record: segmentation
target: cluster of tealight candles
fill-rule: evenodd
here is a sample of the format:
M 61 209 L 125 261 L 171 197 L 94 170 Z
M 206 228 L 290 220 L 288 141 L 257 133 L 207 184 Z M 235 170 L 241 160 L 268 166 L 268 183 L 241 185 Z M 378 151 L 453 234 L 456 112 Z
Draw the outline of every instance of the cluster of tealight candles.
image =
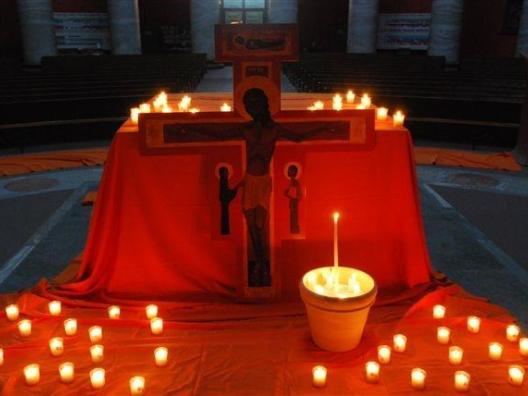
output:
M 139 114 L 144 113 L 158 112 L 165 113 L 170 113 L 174 112 L 172 107 L 168 104 L 168 96 L 163 90 L 153 99 L 152 106 L 148 103 L 141 103 L 138 107 L 134 107 L 130 109 L 130 118 L 133 123 L 137 125 L 139 118 Z M 189 112 L 194 114 L 200 111 L 197 107 L 191 107 L 192 100 L 190 96 L 186 95 L 178 102 L 178 111 L 183 112 Z M 224 111 L 231 111 L 229 110 L 221 110 Z
M 92 344 L 89 350 L 92 362 L 99 363 L 104 360 L 104 347 L 101 343 L 103 339 L 103 328 L 99 326 L 91 326 L 87 331 Z M 145 313 L 147 318 L 150 322 L 150 332 L 155 335 L 163 333 L 163 319 L 158 316 L 158 307 L 153 304 L 146 306 Z M 40 381 L 40 364 L 33 363 L 24 367 L 23 372 L 26 385 L 37 385 Z M 58 366 L 60 381 L 67 384 L 74 382 L 75 372 L 75 365 L 71 362 L 64 362 Z M 101 368 L 94 368 L 89 372 L 90 382 L 93 389 L 99 389 L 105 386 L 105 370 Z M 52 337 L 48 343 L 50 354 L 54 357 L 61 356 L 64 352 L 64 337 Z M 145 388 L 145 378 L 141 376 L 133 376 L 129 382 L 130 394 L 135 395 L 143 395 Z M 166 347 L 161 346 L 154 349 L 154 361 L 156 366 L 162 367 L 167 365 L 168 357 L 168 351 Z M 23 319 L 17 322 L 18 333 L 23 337 L 31 336 L 32 322 L 28 319 Z M 63 321 L 64 332 L 68 337 L 77 334 L 77 319 L 69 318 Z M 13 322 L 18 320 L 20 315 L 19 307 L 15 304 L 11 304 L 5 307 L 6 319 Z M 62 305 L 60 301 L 52 301 L 47 305 L 50 316 L 60 316 L 62 312 Z M 113 305 L 107 309 L 109 319 L 117 320 L 120 318 L 121 310 L 119 306 Z M 0 366 L 4 364 L 4 350 L 0 347 Z

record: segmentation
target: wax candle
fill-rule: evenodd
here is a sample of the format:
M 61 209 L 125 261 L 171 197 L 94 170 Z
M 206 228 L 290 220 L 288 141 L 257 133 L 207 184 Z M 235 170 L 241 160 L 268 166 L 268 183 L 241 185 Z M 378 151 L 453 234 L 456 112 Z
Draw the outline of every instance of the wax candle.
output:
M 523 384 L 524 378 L 525 370 L 522 366 L 516 365 L 510 365 L 508 369 L 508 379 L 509 383 L 513 385 L 520 386 Z
M 65 383 L 69 383 L 73 382 L 74 378 L 74 364 L 70 362 L 64 362 L 66 363 L 62 363 L 59 367 L 59 374 L 62 382 Z
M 388 109 L 384 107 L 378 107 L 376 111 L 376 117 L 378 121 L 384 121 L 387 119 L 388 113 Z
M 519 339 L 519 351 L 522 356 L 528 356 L 528 338 L 524 337 Z
M 390 362 L 391 358 L 391 349 L 389 346 L 385 345 L 381 345 L 377 347 L 378 355 L 378 361 L 382 364 L 387 364 Z
M 27 319 L 22 319 L 24 320 L 19 321 L 17 326 L 18 328 L 19 334 L 24 337 L 31 335 L 32 329 L 32 325 L 31 321 Z
M 470 374 L 464 371 L 456 371 L 454 375 L 454 386 L 457 391 L 462 392 L 466 392 L 469 390 L 470 382 L 470 378 L 471 380 Z
M 425 383 L 427 374 L 426 371 L 420 368 L 414 368 L 411 373 L 411 384 L 412 388 L 417 390 L 421 390 L 425 388 Z
M 446 327 L 442 326 L 437 328 L 437 341 L 441 344 L 448 344 L 450 340 L 450 329 Z
M 351 90 L 348 90 L 346 94 L 346 100 L 349 104 L 350 103 L 354 102 L 355 97 L 355 93 Z
M 338 223 L 340 215 L 338 212 L 334 212 L 333 216 L 334 226 L 334 257 L 334 261 L 333 263 L 335 268 L 337 269 L 339 260 L 338 251 Z
M 11 304 L 7 306 L 6 305 L 5 310 L 6 316 L 9 321 L 15 321 L 18 319 L 19 315 L 19 309 L 17 305 L 15 304 Z
M 33 385 L 37 384 L 40 380 L 40 366 L 37 364 L 30 364 L 26 366 L 25 366 L 23 370 L 24 372 L 25 381 L 27 385 Z
M 433 307 L 433 318 L 436 319 L 443 319 L 445 316 L 446 311 L 446 307 L 442 305 L 438 304 Z
M 231 110 L 231 106 L 229 104 L 225 103 L 223 103 L 220 109 L 223 112 L 230 112 Z
M 393 126 L 403 126 L 405 120 L 405 116 L 402 112 L 398 110 L 393 115 Z
M 467 319 L 467 330 L 472 333 L 478 333 L 480 330 L 481 320 L 479 317 L 475 316 L 469 316 Z
M 61 356 L 64 351 L 64 345 L 63 338 L 59 337 L 54 337 L 50 339 L 49 344 L 49 349 L 52 356 Z
M 404 352 L 406 349 L 407 337 L 402 334 L 398 334 L 393 336 L 393 349 L 397 352 Z
M 2 348 L 0 348 L 0 366 L 2 366 L 4 362 L 4 352 Z
M 324 109 L 324 105 L 325 106 L 323 101 L 319 100 L 315 102 L 314 103 L 313 105 L 316 110 L 320 110 Z
M 195 114 L 201 111 L 200 110 L 199 108 L 192 107 L 194 108 L 190 108 L 189 111 L 190 113 Z
M 163 91 L 161 91 L 159 95 L 155 98 L 153 104 L 155 109 L 159 111 L 161 109 L 166 105 L 167 105 L 167 94 Z
M 141 395 L 144 393 L 145 387 L 145 378 L 141 376 L 135 376 L 131 378 L 130 379 L 129 383 L 130 387 L 130 391 L 131 395 Z
M 73 318 L 68 318 L 70 319 L 67 319 L 63 322 L 64 328 L 66 335 L 71 336 L 76 334 L 77 330 L 77 320 Z
M 342 110 L 343 106 L 342 99 L 341 95 L 337 94 L 333 96 L 333 99 L 332 106 L 334 110 L 338 111 Z
M 165 366 L 167 364 L 168 358 L 168 349 L 165 347 L 157 347 L 154 351 L 154 355 L 156 366 L 161 367 Z
M 379 382 L 380 368 L 380 366 L 378 362 L 372 361 L 368 361 L 365 365 L 365 378 L 367 382 L 371 383 L 375 383 Z
M 102 340 L 103 336 L 102 328 L 99 326 L 93 326 L 89 328 L 89 336 L 92 343 L 100 342 Z
M 457 346 L 451 346 L 449 349 L 449 363 L 453 365 L 460 365 L 462 361 L 464 352 L 463 349 Z
M 147 319 L 152 319 L 158 316 L 158 306 L 153 304 L 151 304 L 147 306 L 145 310 Z
M 138 122 L 140 111 L 139 107 L 134 107 L 130 109 L 130 117 L 131 121 L 135 124 L 139 123 Z
M 150 104 L 146 103 L 141 103 L 139 107 L 140 113 L 149 113 L 151 112 L 151 108 Z
M 369 95 L 365 93 L 361 98 L 361 105 L 365 107 L 365 108 L 369 108 L 371 105 L 371 99 Z
M 113 306 L 108 307 L 108 315 L 110 319 L 119 319 L 120 317 L 120 307 L 115 305 Z
M 53 316 L 59 316 L 61 313 L 61 302 L 59 301 L 51 301 L 50 303 L 49 301 L 48 307 L 49 313 Z
M 508 341 L 513 342 L 517 342 L 520 335 L 520 327 L 516 325 L 512 324 L 506 327 L 506 337 Z
M 173 111 L 172 107 L 168 105 L 164 105 L 161 110 L 164 113 L 172 113 Z
M 156 318 L 151 319 L 150 323 L 150 327 L 152 334 L 157 335 L 162 334 L 163 330 L 163 319 L 161 318 L 156 317 Z
M 499 360 L 502 358 L 503 348 L 502 344 L 495 342 L 491 342 L 488 347 L 488 351 L 489 357 L 492 360 Z
M 105 370 L 102 368 L 95 368 L 90 371 L 90 378 L 91 384 L 94 389 L 98 389 L 102 388 L 105 384 Z
M 103 361 L 104 357 L 104 346 L 99 344 L 90 347 L 90 353 L 92 362 L 97 363 Z
M 318 365 L 318 366 L 313 367 L 312 372 L 312 382 L 315 387 L 324 387 L 326 384 L 327 373 L 327 369 L 323 366 Z

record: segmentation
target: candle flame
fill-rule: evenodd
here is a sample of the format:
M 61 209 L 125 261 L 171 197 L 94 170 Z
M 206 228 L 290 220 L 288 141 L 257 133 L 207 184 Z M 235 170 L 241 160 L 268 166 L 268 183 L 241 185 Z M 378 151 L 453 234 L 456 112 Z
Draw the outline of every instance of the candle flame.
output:
M 340 217 L 340 213 L 338 212 L 334 212 L 333 215 L 334 223 L 337 223 Z

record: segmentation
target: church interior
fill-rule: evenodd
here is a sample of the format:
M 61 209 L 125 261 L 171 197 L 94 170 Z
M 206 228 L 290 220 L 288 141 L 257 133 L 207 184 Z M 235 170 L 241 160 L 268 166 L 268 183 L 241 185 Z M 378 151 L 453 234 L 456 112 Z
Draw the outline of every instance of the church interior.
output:
M 528 395 L 528 25 L 528 0 L 0 0 L 0 299 L 0 395 L 412 395 Z

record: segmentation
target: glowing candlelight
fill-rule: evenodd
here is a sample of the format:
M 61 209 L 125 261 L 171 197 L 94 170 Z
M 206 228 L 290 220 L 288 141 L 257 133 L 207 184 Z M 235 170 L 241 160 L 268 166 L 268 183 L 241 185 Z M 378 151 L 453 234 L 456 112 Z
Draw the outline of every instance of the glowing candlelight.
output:
M 168 100 L 167 94 L 163 91 L 162 90 L 154 100 L 153 103 L 154 108 L 158 111 L 162 109 L 163 107 L 167 105 L 167 98 Z
M 404 352 L 406 349 L 407 337 L 402 334 L 398 334 L 393 336 L 393 349 L 397 352 Z
M 90 371 L 90 378 L 91 384 L 94 389 L 98 389 L 102 388 L 105 384 L 105 370 L 102 368 L 95 368 Z
M 456 371 L 454 375 L 454 386 L 457 391 L 462 392 L 466 392 L 469 390 L 470 382 L 471 377 L 470 374 L 464 371 Z
M 130 387 L 130 391 L 131 395 L 141 395 L 144 393 L 145 387 L 145 378 L 141 376 L 135 376 L 131 378 L 130 379 L 129 383 Z
M 334 268 L 337 269 L 339 260 L 338 257 L 338 223 L 340 215 L 338 212 L 334 212 L 333 216 L 334 226 Z
M 138 123 L 139 115 L 140 111 L 139 107 L 135 107 L 130 109 L 130 118 L 133 123 L 136 124 Z
M 231 112 L 232 110 L 231 106 L 229 104 L 225 103 L 223 103 L 220 109 L 222 113 L 223 112 Z
M 195 114 L 201 111 L 199 110 L 201 109 L 195 108 L 190 108 L 189 111 L 190 113 Z
M 37 384 L 40 380 L 40 366 L 37 364 L 30 364 L 26 366 L 25 366 L 23 370 L 24 372 L 25 381 L 27 385 L 33 385 Z
M 167 364 L 168 358 L 168 349 L 165 347 L 157 347 L 154 351 L 154 355 L 156 366 L 161 367 L 165 366 Z
M 414 368 L 411 373 L 411 384 L 412 388 L 417 390 L 421 390 L 425 388 L 425 382 L 427 374 L 426 371 L 420 368 Z
M 378 355 L 378 359 L 379 363 L 383 364 L 387 364 L 390 363 L 391 357 L 391 349 L 389 346 L 385 345 L 381 345 L 377 347 Z
M 354 102 L 355 98 L 355 94 L 352 90 L 348 90 L 348 92 L 346 94 L 346 100 L 349 104 L 350 103 Z
M 91 361 L 95 363 L 102 362 L 104 358 L 104 346 L 102 345 L 96 344 L 98 345 L 92 345 L 90 348 Z
M 435 305 L 433 308 L 433 318 L 436 319 L 443 319 L 445 316 L 446 311 L 446 307 L 442 305 Z
M 108 307 L 108 315 L 110 319 L 119 319 L 120 317 L 120 307 L 115 305 L 113 306 Z
M 320 100 L 314 102 L 313 107 L 317 110 L 323 110 L 325 106 L 324 102 Z
M 140 103 L 139 109 L 140 113 L 149 113 L 151 112 L 151 108 L 150 104 L 146 103 L 142 103 L 141 105 Z
M 464 352 L 463 349 L 457 346 L 451 346 L 449 349 L 449 363 L 453 365 L 460 365 L 462 361 Z
M 517 386 L 521 386 L 523 385 L 525 370 L 522 366 L 516 365 L 511 365 L 508 369 L 508 382 L 513 385 Z
M 506 327 L 506 337 L 508 341 L 513 342 L 517 342 L 520 335 L 520 327 L 516 325 L 512 324 Z
M 103 332 L 101 327 L 99 326 L 93 326 L 89 328 L 89 336 L 92 343 L 96 343 L 101 341 L 103 337 Z
M 448 344 L 450 340 L 450 329 L 442 326 L 437 328 L 437 341 L 441 344 Z
M 147 306 L 145 310 L 147 319 L 152 319 L 158 316 L 158 306 L 153 304 L 151 304 Z
M 161 110 L 163 114 L 164 113 L 172 113 L 173 111 L 172 107 L 168 105 L 164 105 Z
M 384 107 L 378 107 L 376 111 L 376 116 L 378 121 L 384 121 L 387 119 L 388 115 L 388 109 Z
M 4 362 L 4 352 L 2 348 L 0 348 L 0 366 L 2 366 Z
M 64 350 L 64 343 L 63 338 L 59 337 L 54 337 L 50 339 L 49 344 L 49 349 L 52 356 L 59 356 L 63 354 Z
M 496 361 L 501 359 L 502 358 L 503 348 L 502 344 L 495 342 L 491 342 L 493 343 L 489 343 L 488 350 L 489 358 L 492 360 Z
M 52 301 L 48 304 L 48 308 L 49 312 L 52 316 L 59 316 L 61 313 L 61 302 L 59 301 Z
M 7 306 L 6 305 L 5 310 L 6 316 L 9 321 L 15 321 L 18 319 L 19 315 L 19 309 L 17 305 L 15 304 L 11 304 Z
M 372 361 L 368 361 L 365 365 L 365 378 L 368 383 L 375 383 L 379 382 L 380 368 L 380 366 L 378 362 Z
M 469 316 L 467 319 L 467 330 L 472 333 L 478 333 L 480 330 L 481 320 L 479 317 L 475 316 Z
M 163 330 L 163 319 L 157 317 L 150 320 L 150 325 L 151 333 L 155 335 L 157 335 L 162 334 Z
M 333 99 L 332 106 L 334 110 L 338 111 L 342 110 L 343 106 L 342 98 L 341 95 L 337 94 L 333 96 Z
M 528 338 L 524 337 L 519 339 L 519 351 L 521 355 L 527 357 L 528 355 Z
M 312 372 L 312 382 L 315 387 L 324 387 L 326 384 L 327 373 L 327 369 L 323 366 L 318 365 L 318 366 L 313 367 Z
M 405 119 L 405 115 L 399 110 L 393 114 L 393 126 L 403 126 Z
M 26 319 L 19 321 L 17 326 L 18 328 L 19 334 L 24 337 L 31 335 L 32 329 L 32 324 L 30 320 Z
M 191 104 L 192 99 L 189 96 L 185 95 L 181 100 L 178 105 L 178 109 L 181 111 L 187 111 L 189 108 Z
M 71 336 L 76 334 L 77 330 L 77 320 L 73 318 L 68 318 L 70 319 L 65 320 L 63 324 L 66 335 Z
M 59 374 L 62 382 L 65 383 L 69 383 L 73 382 L 74 378 L 74 364 L 70 362 L 64 362 L 66 363 L 62 363 L 59 367 Z
M 361 105 L 365 107 L 365 108 L 369 108 L 371 105 L 371 99 L 369 95 L 365 93 L 361 98 Z

